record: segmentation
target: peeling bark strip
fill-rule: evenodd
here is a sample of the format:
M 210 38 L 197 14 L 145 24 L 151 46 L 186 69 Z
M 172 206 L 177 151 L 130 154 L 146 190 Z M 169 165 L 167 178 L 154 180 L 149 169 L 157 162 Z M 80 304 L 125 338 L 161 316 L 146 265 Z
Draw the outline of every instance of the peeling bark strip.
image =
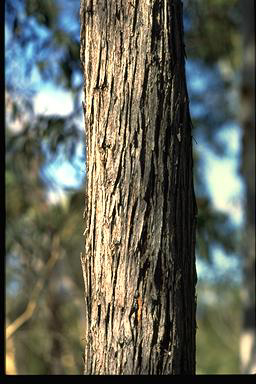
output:
M 195 287 L 196 281 L 195 258 L 195 229 L 196 207 L 193 185 L 191 125 L 185 76 L 182 16 L 182 3 L 178 0 L 81 0 L 81 59 L 84 69 L 85 87 L 86 168 L 87 172 L 85 210 L 85 250 L 81 257 L 85 287 L 86 319 L 85 374 L 195 374 Z

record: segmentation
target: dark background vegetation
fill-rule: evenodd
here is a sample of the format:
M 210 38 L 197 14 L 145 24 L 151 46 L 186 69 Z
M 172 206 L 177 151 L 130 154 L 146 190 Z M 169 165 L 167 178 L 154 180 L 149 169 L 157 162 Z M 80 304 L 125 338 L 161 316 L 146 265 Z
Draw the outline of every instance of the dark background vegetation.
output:
M 62 2 L 57 0 L 6 0 L 5 5 L 5 92 L 6 126 L 5 132 L 6 164 L 5 182 L 6 188 L 6 365 L 7 373 L 20 374 L 83 374 L 83 322 L 84 312 L 83 283 L 79 256 L 83 246 L 83 219 L 85 167 L 77 165 L 78 146 L 84 145 L 82 108 L 81 104 L 83 83 L 79 55 L 79 0 Z M 241 271 L 241 226 L 235 225 L 232 216 L 215 209 L 204 175 L 211 170 L 205 169 L 205 159 L 198 148 L 203 145 L 223 159 L 228 155 L 226 146 L 219 139 L 220 132 L 229 124 L 239 124 L 236 112 L 238 108 L 239 79 L 241 68 L 241 15 L 238 0 L 198 0 L 183 2 L 188 75 L 187 77 L 193 123 L 196 194 L 199 208 L 197 242 L 197 261 L 203 263 L 205 273 L 200 274 L 197 289 L 198 308 L 197 313 L 197 373 L 239 373 L 239 340 L 242 326 Z M 72 95 L 73 110 L 67 115 L 36 113 L 34 101 L 37 94 L 46 85 L 65 90 Z M 62 195 L 59 191 L 63 186 L 49 171 L 49 166 L 61 156 L 76 169 L 79 182 L 76 187 L 65 186 Z M 214 261 L 214 250 L 217 246 L 224 250 L 226 257 L 237 262 L 237 269 L 221 273 Z M 194 73 L 200 76 L 205 85 L 204 89 L 193 87 Z M 54 201 L 49 198 L 49 190 L 62 197 Z M 80 160 L 84 161 L 84 152 Z

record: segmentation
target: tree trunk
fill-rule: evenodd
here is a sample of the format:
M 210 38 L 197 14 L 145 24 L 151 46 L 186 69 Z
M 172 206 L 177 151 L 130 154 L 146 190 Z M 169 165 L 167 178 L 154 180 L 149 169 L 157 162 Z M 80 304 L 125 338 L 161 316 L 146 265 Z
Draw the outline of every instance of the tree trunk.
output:
M 81 256 L 85 290 L 86 316 L 85 339 L 85 374 L 195 374 L 195 287 L 196 281 L 195 258 L 195 230 L 196 208 L 193 185 L 191 125 L 185 76 L 182 11 L 182 3 L 178 0 L 107 0 L 81 0 L 81 59 L 84 70 L 85 85 L 86 177 L 85 216 L 85 250 Z
M 241 172 L 244 179 L 245 187 L 245 215 L 244 234 L 242 250 L 243 260 L 243 276 L 244 280 L 242 297 L 243 301 L 243 321 L 240 342 L 240 350 L 241 372 L 247 374 L 256 373 L 256 344 L 255 321 L 255 181 L 254 177 L 255 173 L 255 45 L 254 22 L 254 2 L 251 0 L 244 0 L 240 2 L 242 14 L 242 22 L 243 58 L 243 66 L 241 76 L 241 86 L 240 97 L 241 107 L 239 117 L 243 133 L 242 146 L 242 153 Z

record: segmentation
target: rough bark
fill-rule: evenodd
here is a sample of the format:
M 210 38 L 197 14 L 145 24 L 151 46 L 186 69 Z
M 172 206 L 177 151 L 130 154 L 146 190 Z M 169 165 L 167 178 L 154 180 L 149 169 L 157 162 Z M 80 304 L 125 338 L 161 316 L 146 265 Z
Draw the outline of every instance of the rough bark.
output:
M 86 317 L 85 338 L 85 374 L 193 374 L 195 370 L 195 287 L 196 281 L 195 258 L 195 229 L 196 207 L 193 185 L 191 125 L 185 75 L 182 12 L 182 3 L 178 0 L 135 0 L 131 1 L 113 0 L 81 0 L 81 59 L 84 70 L 86 153 L 85 246 L 81 258 L 85 288 Z
M 240 2 L 242 13 L 242 22 L 243 58 L 243 64 L 241 76 L 241 86 L 240 99 L 241 105 L 239 117 L 241 124 L 243 134 L 242 141 L 242 151 L 241 172 L 244 180 L 245 188 L 245 219 L 243 244 L 242 248 L 243 262 L 243 320 L 240 344 L 240 350 L 241 372 L 246 374 L 251 373 L 256 373 L 256 344 L 255 321 L 255 180 L 253 176 L 255 175 L 255 58 L 254 9 L 254 2 L 250 0 L 245 0 Z

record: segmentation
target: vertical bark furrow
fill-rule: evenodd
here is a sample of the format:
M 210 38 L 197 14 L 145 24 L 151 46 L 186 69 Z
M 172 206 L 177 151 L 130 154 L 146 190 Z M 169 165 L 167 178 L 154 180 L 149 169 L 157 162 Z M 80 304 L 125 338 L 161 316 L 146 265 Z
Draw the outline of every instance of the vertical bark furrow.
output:
M 85 48 L 81 50 L 85 76 L 86 166 L 87 171 L 86 198 L 86 221 L 84 266 L 86 298 L 87 340 L 85 355 L 85 373 L 96 374 L 159 374 L 194 373 L 195 305 L 194 299 L 195 275 L 194 257 L 195 235 L 195 208 L 193 191 L 191 135 L 184 67 L 182 19 L 179 0 L 143 0 L 125 1 L 81 0 L 85 10 L 80 15 L 85 28 L 81 33 L 81 41 Z

